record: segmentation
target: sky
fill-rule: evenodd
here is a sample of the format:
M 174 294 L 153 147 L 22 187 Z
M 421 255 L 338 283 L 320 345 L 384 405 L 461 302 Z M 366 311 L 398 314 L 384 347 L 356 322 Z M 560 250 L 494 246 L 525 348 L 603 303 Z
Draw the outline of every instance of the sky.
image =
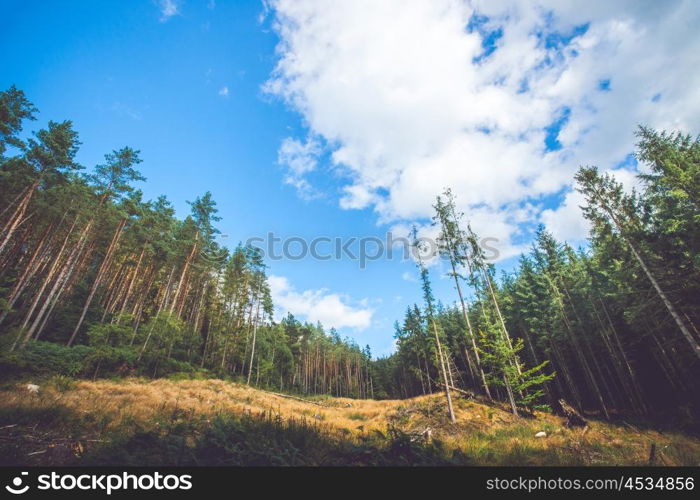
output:
M 587 228 L 578 208 L 582 201 L 571 184 L 579 165 L 597 165 L 631 188 L 640 169 L 633 157 L 636 125 L 695 134 L 700 130 L 700 4 L 690 0 L 649 1 L 385 0 L 305 0 L 235 1 L 213 0 L 73 1 L 0 0 L 0 63 L 0 89 L 16 84 L 40 110 L 39 119 L 27 127 L 36 130 L 51 120 L 72 119 L 83 141 L 77 160 L 90 169 L 107 153 L 127 145 L 141 151 L 141 170 L 148 181 L 139 185 L 148 199 L 165 193 L 181 217 L 188 215 L 188 202 L 210 190 L 219 207 L 221 243 L 231 247 L 250 238 L 280 238 L 294 257 L 315 238 L 335 238 L 357 255 L 359 238 L 404 238 L 414 223 L 422 236 L 435 237 L 437 229 L 429 224 L 435 197 L 448 186 L 477 233 L 498 250 L 497 268 L 511 271 L 539 223 L 573 246 L 584 244 Z M 414 262 L 395 253 L 363 263 L 347 254 L 327 259 L 266 257 L 278 319 L 287 312 L 337 330 L 381 356 L 393 350 L 393 324 L 421 295 Z M 449 305 L 457 298 L 443 262 L 430 265 L 436 296 Z M 317 247 L 325 256 L 334 244 L 324 240 Z M 375 254 L 377 243 L 367 243 L 368 254 Z

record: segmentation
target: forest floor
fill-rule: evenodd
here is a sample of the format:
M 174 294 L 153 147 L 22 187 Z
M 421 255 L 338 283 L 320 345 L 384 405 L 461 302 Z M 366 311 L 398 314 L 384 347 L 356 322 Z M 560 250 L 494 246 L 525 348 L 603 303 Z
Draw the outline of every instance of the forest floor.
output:
M 136 465 L 480 465 L 647 465 L 652 442 L 656 447 L 655 465 L 700 465 L 700 440 L 694 437 L 634 427 L 626 423 L 613 424 L 592 420 L 587 428 L 567 428 L 562 417 L 539 412 L 532 418 L 517 418 L 501 407 L 458 395 L 455 401 L 456 424 L 447 420 L 442 393 L 403 400 L 364 400 L 324 397 L 298 399 L 219 380 L 132 379 L 84 381 L 57 376 L 41 382 L 37 392 L 28 391 L 27 382 L 0 385 L 0 465 L 68 465 L 91 464 Z M 547 437 L 535 437 L 542 430 Z

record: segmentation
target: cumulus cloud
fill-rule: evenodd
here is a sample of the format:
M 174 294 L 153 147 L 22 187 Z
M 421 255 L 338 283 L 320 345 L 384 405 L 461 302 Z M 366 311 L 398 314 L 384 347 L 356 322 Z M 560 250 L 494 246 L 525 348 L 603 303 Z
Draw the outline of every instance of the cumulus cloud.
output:
M 300 316 L 313 323 L 319 322 L 325 327 L 343 328 L 347 327 L 362 330 L 367 328 L 371 325 L 374 309 L 368 308 L 366 300 L 361 301 L 355 305 L 351 305 L 348 297 L 333 293 L 325 289 L 298 291 L 292 286 L 287 278 L 282 276 L 270 275 L 269 282 L 272 297 L 275 304 L 278 316 L 282 317 L 289 312 L 296 316 Z
M 229 90 L 228 86 L 224 86 L 218 91 L 218 95 L 222 96 L 223 97 L 228 97 L 229 95 Z
M 279 36 L 278 63 L 264 90 L 283 99 L 302 116 L 311 136 L 321 139 L 334 165 L 347 179 L 338 203 L 344 209 L 374 208 L 381 223 L 402 223 L 430 216 L 435 196 L 449 185 L 478 233 L 501 239 L 501 258 L 519 252 L 529 229 L 525 223 L 543 221 L 567 239 L 581 238 L 586 228 L 580 221 L 573 223 L 578 202 L 574 193 L 565 195 L 558 207 L 544 203 L 570 188 L 574 172 L 580 164 L 595 164 L 604 169 L 615 168 L 634 148 L 633 132 L 637 124 L 696 133 L 700 130 L 700 68 L 699 6 L 691 0 L 594 2 L 541 0 L 525 3 L 515 0 L 489 1 L 321 0 L 279 0 L 270 2 Z M 317 154 L 304 155 L 306 145 L 291 137 L 283 142 L 279 156 L 287 158 L 289 149 L 301 151 L 287 181 L 308 188 L 306 174 L 316 167 Z

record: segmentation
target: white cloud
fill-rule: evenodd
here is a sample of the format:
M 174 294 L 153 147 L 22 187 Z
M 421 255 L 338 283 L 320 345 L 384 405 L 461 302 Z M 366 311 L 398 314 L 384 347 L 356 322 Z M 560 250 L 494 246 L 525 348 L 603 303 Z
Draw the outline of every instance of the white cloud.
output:
M 577 191 L 573 190 L 566 193 L 562 204 L 555 209 L 547 209 L 542 212 L 541 217 L 541 221 L 558 240 L 565 240 L 574 243 L 581 239 L 582 235 L 586 235 L 591 225 L 583 218 L 580 207 L 585 204 L 584 196 Z
M 289 312 L 296 316 L 300 316 L 313 323 L 319 322 L 325 327 L 343 328 L 347 327 L 362 330 L 367 328 L 371 325 L 374 309 L 368 308 L 366 300 L 359 301 L 356 305 L 350 305 L 348 297 L 333 293 L 325 289 L 298 291 L 291 285 L 286 277 L 271 275 L 269 281 L 272 296 L 278 317 L 282 317 Z
M 638 191 L 644 187 L 634 171 L 624 168 L 618 168 L 616 169 L 609 169 L 604 171 L 604 172 L 612 175 L 616 181 L 620 183 L 625 191 L 630 192 L 634 189 Z
M 180 14 L 179 8 L 180 6 L 180 0 L 158 0 L 158 4 L 161 12 L 160 22 L 166 22 L 172 17 Z
M 218 91 L 218 95 L 222 96 L 223 97 L 228 97 L 229 95 L 229 90 L 228 86 L 224 86 Z
M 430 216 L 435 196 L 449 185 L 479 235 L 499 238 L 503 257 L 519 252 L 523 222 L 543 220 L 560 234 L 573 239 L 583 236 L 585 224 L 574 222 L 576 195 L 567 195 L 560 207 L 543 206 L 543 199 L 569 187 L 579 164 L 594 164 L 606 170 L 621 162 L 634 148 L 633 132 L 637 124 L 696 133 L 700 130 L 700 35 L 700 6 L 691 0 L 594 2 L 551 0 L 524 3 L 516 0 L 461 1 L 349 0 L 330 2 L 311 0 L 279 0 L 271 3 L 280 37 L 278 66 L 264 89 L 279 96 L 301 114 L 310 134 L 323 140 L 333 162 L 348 180 L 338 204 L 344 209 L 374 208 L 382 223 L 405 222 Z M 490 19 L 479 28 L 485 33 L 501 29 L 493 53 L 475 62 L 484 52 L 481 33 L 466 28 L 476 13 Z M 569 115 L 558 136 L 560 151 L 545 150 L 546 128 L 567 111 Z M 306 173 L 316 168 L 316 160 L 297 170 L 286 181 L 308 187 Z M 609 89 L 601 91 L 600 82 L 609 80 Z
M 311 136 L 304 142 L 287 137 L 283 141 L 278 152 L 278 163 L 286 168 L 287 172 L 285 178 L 285 183 L 289 184 L 294 186 L 302 197 L 307 198 L 311 198 L 315 196 L 315 191 L 304 177 L 307 174 L 314 170 L 318 164 L 318 158 L 321 152 L 321 148 L 319 142 Z

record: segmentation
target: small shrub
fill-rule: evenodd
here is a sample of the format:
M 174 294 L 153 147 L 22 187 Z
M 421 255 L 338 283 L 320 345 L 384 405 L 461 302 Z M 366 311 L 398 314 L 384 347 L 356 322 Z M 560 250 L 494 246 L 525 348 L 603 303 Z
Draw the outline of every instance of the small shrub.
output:
M 25 347 L 3 356 L 0 362 L 0 374 L 4 376 L 29 373 L 42 374 L 56 374 L 74 377 L 84 374 L 89 365 L 94 349 L 90 347 L 81 345 L 70 347 L 50 342 L 34 341 L 28 343 Z

